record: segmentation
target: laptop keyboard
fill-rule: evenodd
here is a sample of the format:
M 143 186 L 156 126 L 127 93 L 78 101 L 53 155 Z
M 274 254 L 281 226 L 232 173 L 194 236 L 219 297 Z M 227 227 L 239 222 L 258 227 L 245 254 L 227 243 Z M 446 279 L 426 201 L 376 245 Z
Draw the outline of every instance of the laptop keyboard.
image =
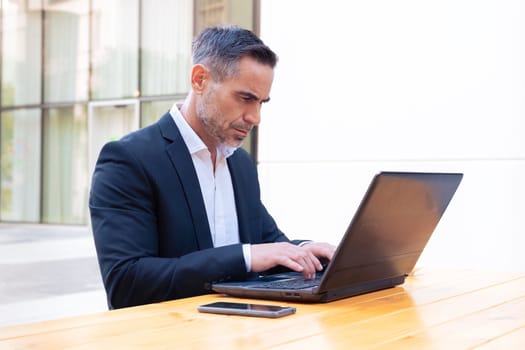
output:
M 319 285 L 320 277 L 312 280 L 305 280 L 300 278 L 296 279 L 292 279 L 276 280 L 274 281 L 261 283 L 252 285 L 252 287 L 258 288 L 273 289 L 287 289 L 294 290 L 315 287 Z

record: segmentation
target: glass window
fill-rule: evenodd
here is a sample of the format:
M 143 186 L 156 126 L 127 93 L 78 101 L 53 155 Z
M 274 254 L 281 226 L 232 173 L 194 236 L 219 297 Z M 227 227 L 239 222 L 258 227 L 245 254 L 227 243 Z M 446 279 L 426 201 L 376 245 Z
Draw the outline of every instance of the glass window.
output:
M 141 121 L 140 126 L 144 127 L 152 124 L 159 120 L 164 114 L 170 110 L 174 102 L 173 100 L 164 100 L 162 101 L 152 101 L 142 102 L 141 107 Z
M 191 65 L 191 49 L 193 25 L 192 17 L 193 5 L 193 0 L 174 1 L 170 0 L 149 0 L 142 2 L 141 57 L 141 96 L 150 96 L 183 93 L 189 92 L 189 73 Z
M 254 25 L 254 1 L 238 0 L 228 0 L 228 18 L 229 22 L 251 30 L 255 30 Z
M 114 99 L 138 96 L 138 22 L 139 14 L 138 0 L 92 0 L 92 19 L 92 99 Z M 171 16 L 168 12 L 164 15 Z
M 0 196 L 1 200 L 0 213 L 0 220 L 7 221 L 38 222 L 40 218 L 40 186 L 41 142 L 40 109 L 21 109 L 2 112 L 0 120 L 1 139 L 0 148 L 1 179 L 0 186 Z
M 55 102 L 61 102 L 84 101 L 88 99 L 88 80 L 89 60 L 88 27 L 89 22 L 88 13 L 88 1 L 80 0 L 65 0 L 59 2 L 51 0 L 46 0 L 45 8 L 45 25 L 44 32 L 45 38 L 44 43 L 45 47 L 44 54 L 44 101 L 48 103 Z
M 77 106 L 45 110 L 44 116 L 43 185 L 43 222 L 62 224 L 82 224 L 87 222 L 87 196 L 88 172 L 87 167 L 88 163 L 87 156 L 87 110 L 86 106 L 77 105 Z
M 203 29 L 207 27 L 219 25 L 234 24 L 247 29 L 254 30 L 253 19 L 254 6 L 253 1 L 239 0 L 195 0 L 195 32 L 198 33 Z
M 88 174 L 92 174 L 101 149 L 108 142 L 118 140 L 123 136 L 139 128 L 139 104 L 137 100 L 123 100 L 118 103 L 113 103 L 117 101 L 94 102 L 90 103 L 88 114 L 88 140 L 89 148 L 88 152 L 89 162 Z
M 2 0 L 2 26 L 1 30 L 2 36 L 2 106 L 37 104 L 41 102 L 41 8 L 38 1 L 12 0 Z

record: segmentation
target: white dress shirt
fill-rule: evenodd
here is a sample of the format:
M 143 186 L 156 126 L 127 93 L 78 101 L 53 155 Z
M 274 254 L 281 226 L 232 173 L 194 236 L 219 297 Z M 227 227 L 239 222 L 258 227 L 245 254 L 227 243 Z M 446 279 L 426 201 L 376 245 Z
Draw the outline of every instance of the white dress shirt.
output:
M 216 247 L 239 243 L 238 221 L 233 187 L 231 177 L 226 159 L 234 153 L 235 148 L 224 145 L 220 145 L 216 151 L 215 171 L 212 163 L 211 154 L 205 144 L 190 126 L 179 111 L 178 107 L 175 103 L 170 111 L 171 116 L 176 124 L 189 151 L 197 174 L 205 206 L 213 244 Z M 247 272 L 251 269 L 251 253 L 249 244 L 243 244 L 243 251 Z

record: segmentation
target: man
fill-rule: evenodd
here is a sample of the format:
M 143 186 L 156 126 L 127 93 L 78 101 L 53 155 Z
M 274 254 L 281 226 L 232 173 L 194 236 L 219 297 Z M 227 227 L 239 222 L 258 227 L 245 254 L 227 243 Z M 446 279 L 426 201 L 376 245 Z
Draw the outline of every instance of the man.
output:
M 193 42 L 193 65 L 190 76 L 192 89 L 182 105 L 175 106 L 155 124 L 130 134 L 118 141 L 106 144 L 101 151 L 93 177 L 90 199 L 90 210 L 97 253 L 110 308 L 118 308 L 210 293 L 208 285 L 215 281 L 245 279 L 249 273 L 256 273 L 280 266 L 302 272 L 305 278 L 312 278 L 322 267 L 319 259 L 330 259 L 335 251 L 331 244 L 303 241 L 290 241 L 279 229 L 261 202 L 256 167 L 251 158 L 240 146 L 253 127 L 259 124 L 261 105 L 268 101 L 277 57 L 262 41 L 249 31 L 237 27 L 207 28 Z

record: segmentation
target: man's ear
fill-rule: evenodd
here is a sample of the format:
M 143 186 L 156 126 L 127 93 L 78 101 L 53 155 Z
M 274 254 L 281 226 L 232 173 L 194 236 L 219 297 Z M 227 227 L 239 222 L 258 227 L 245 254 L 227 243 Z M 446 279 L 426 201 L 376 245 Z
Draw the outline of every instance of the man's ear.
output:
M 201 64 L 197 64 L 192 67 L 191 74 L 191 82 L 192 90 L 197 94 L 201 94 L 209 82 L 211 78 L 209 70 L 205 66 Z

